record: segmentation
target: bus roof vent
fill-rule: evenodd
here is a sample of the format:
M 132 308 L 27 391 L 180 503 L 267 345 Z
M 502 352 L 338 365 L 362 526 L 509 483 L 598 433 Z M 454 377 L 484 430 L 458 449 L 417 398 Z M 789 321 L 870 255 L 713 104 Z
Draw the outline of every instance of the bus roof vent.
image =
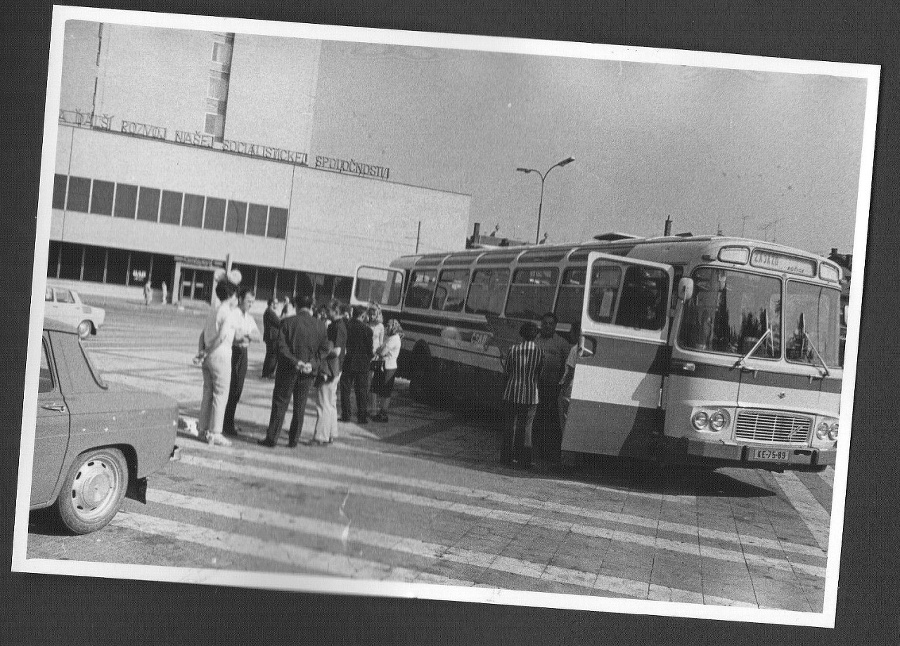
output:
M 642 237 L 631 234 L 619 232 L 607 232 L 609 233 L 598 234 L 593 237 L 594 240 L 603 241 L 613 241 L 631 239 L 638 239 Z

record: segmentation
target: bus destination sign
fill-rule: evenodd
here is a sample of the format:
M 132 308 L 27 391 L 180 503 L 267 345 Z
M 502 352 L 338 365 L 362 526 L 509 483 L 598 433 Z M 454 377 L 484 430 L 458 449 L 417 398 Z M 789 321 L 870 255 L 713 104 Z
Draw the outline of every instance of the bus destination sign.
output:
M 816 277 L 816 262 L 813 260 L 771 251 L 757 249 L 753 251 L 751 258 L 751 265 L 762 268 L 796 274 L 811 277 Z

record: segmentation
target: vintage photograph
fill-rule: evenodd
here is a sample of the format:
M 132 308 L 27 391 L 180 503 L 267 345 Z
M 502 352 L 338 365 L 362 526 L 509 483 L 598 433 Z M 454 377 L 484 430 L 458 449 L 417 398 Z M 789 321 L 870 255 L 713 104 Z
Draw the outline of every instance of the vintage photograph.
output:
M 879 79 L 878 66 L 709 53 L 54 7 L 12 570 L 16 571 L 823 626 L 834 625 Z

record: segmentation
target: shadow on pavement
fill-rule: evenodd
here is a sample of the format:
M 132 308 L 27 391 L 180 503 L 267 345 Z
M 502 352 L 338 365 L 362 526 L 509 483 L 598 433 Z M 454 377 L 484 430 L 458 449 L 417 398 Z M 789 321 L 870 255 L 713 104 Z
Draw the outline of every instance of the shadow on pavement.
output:
M 538 478 L 577 482 L 632 491 L 670 495 L 693 495 L 711 497 L 753 498 L 775 496 L 774 492 L 709 468 L 662 465 L 653 462 L 607 456 L 582 456 L 575 467 L 553 467 L 543 472 L 516 469 L 501 463 L 499 456 L 502 416 L 495 410 L 479 408 L 465 408 L 461 405 L 432 408 L 412 400 L 404 387 L 397 395 L 398 402 L 403 408 L 403 414 L 409 413 L 425 418 L 440 414 L 442 418 L 408 430 L 388 434 L 380 440 L 387 452 L 396 452 L 489 473 L 500 473 L 511 477 Z M 478 439 L 482 450 L 461 451 L 459 445 L 428 441 L 446 433 L 450 433 L 461 426 L 474 427 L 474 432 L 482 431 L 486 437 Z M 453 447 L 443 452 L 441 446 Z M 418 445 L 425 440 L 428 445 Z

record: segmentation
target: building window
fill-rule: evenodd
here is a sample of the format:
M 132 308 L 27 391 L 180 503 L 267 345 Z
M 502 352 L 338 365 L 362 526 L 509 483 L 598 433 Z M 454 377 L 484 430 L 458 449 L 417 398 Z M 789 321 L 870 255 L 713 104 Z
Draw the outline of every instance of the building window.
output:
M 60 273 L 59 277 L 62 279 L 77 280 L 81 280 L 82 246 L 73 244 L 63 244 L 60 259 Z
M 106 251 L 104 248 L 92 246 L 85 246 L 83 276 L 81 280 L 95 282 L 103 282 L 104 275 Z
M 238 201 L 228 200 L 226 223 L 225 231 L 244 234 L 247 209 L 247 203 Z
M 264 205 L 254 204 L 249 204 L 246 233 L 250 235 L 265 236 L 266 230 L 268 207 Z
M 260 300 L 267 300 L 270 298 L 277 298 L 274 288 L 275 276 L 275 270 L 266 267 L 262 267 L 257 270 L 256 285 L 256 297 Z
M 107 258 L 106 283 L 122 285 L 126 284 L 128 274 L 129 254 L 128 250 L 108 249 Z
M 160 217 L 159 222 L 164 223 L 178 225 L 181 223 L 181 212 L 183 195 L 181 193 L 163 190 L 162 193 L 160 213 Z
M 141 187 L 140 189 L 137 216 L 137 219 L 155 222 L 158 221 L 160 201 L 160 189 Z
M 292 296 L 296 294 L 296 272 L 282 269 L 283 270 L 277 270 L 277 291 L 281 294 Z
M 287 209 L 274 207 L 270 207 L 268 223 L 267 236 L 273 238 L 286 239 Z
M 52 208 L 57 209 L 65 209 L 65 202 L 67 186 L 67 175 L 55 174 L 54 181 L 52 204 Z
M 184 198 L 182 226 L 201 228 L 203 223 L 203 217 L 205 198 L 204 196 L 189 194 L 185 194 Z
M 224 137 L 224 115 L 206 113 L 204 129 L 205 134 L 212 135 L 217 141 L 221 141 Z
M 48 251 L 48 259 L 47 276 L 54 278 L 58 277 L 59 256 L 62 243 L 57 241 L 50 241 Z
M 204 228 L 212 230 L 222 231 L 224 227 L 226 203 L 224 199 L 208 197 L 206 201 L 206 205 L 204 221 Z
M 99 180 L 94 180 L 91 198 L 90 213 L 102 215 L 112 216 L 114 191 L 115 183 Z
M 115 194 L 115 204 L 114 217 L 134 219 L 137 197 L 138 187 L 133 185 L 125 184 L 117 184 Z
M 128 274 L 129 278 L 129 284 L 143 286 L 150 278 L 152 270 L 152 254 L 141 252 L 131 252 L 130 270 Z
M 68 184 L 68 194 L 66 206 L 66 210 L 88 213 L 89 200 L 91 180 L 87 178 L 77 177 L 70 177 Z

